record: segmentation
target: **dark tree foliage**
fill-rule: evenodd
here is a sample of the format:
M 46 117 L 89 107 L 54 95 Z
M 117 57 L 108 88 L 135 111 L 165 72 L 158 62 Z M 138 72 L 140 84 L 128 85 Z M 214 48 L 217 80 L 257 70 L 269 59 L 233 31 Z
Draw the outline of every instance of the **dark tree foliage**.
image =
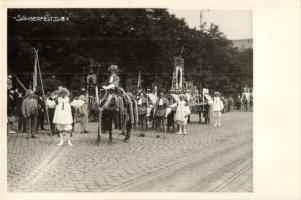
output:
M 232 46 L 232 42 L 228 40 L 216 25 L 212 25 L 205 31 L 190 29 L 183 19 L 179 19 L 172 15 L 165 9 L 8 9 L 8 72 L 17 75 L 27 86 L 32 75 L 34 59 L 33 47 L 38 49 L 41 68 L 45 80 L 54 73 L 67 86 L 71 86 L 76 78 L 80 80 L 83 73 L 83 66 L 88 66 L 90 57 L 101 63 L 99 70 L 100 82 L 107 78 L 107 68 L 111 63 L 119 66 L 122 79 L 124 80 L 128 77 L 137 77 L 140 69 L 145 84 L 148 86 L 157 79 L 163 80 L 163 85 L 167 88 L 171 86 L 172 73 L 174 65 L 173 57 L 179 55 L 182 47 L 185 47 L 182 55 L 185 60 L 185 80 L 193 80 L 196 86 L 204 86 L 229 93 L 239 92 L 241 87 L 246 84 L 252 87 L 253 73 L 253 54 L 252 49 L 240 51 Z M 17 16 L 62 16 L 69 17 L 69 21 L 59 22 L 32 22 L 26 21 L 18 22 L 13 18 Z

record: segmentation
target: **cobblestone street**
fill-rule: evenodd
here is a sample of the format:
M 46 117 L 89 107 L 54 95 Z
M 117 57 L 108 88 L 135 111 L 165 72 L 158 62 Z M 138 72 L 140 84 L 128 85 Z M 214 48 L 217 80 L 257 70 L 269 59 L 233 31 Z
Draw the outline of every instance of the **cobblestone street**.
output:
M 89 134 L 79 134 L 79 124 L 76 124 L 73 136 L 73 146 L 69 147 L 66 142 L 63 146 L 57 146 L 58 136 L 49 137 L 46 133 L 40 133 L 37 139 L 26 139 L 23 133 L 8 135 L 8 167 L 8 191 L 13 192 L 100 192 L 123 191 L 140 192 L 145 191 L 156 192 L 253 192 L 253 186 L 253 149 L 252 124 L 253 112 L 233 112 L 222 115 L 222 127 L 216 127 L 212 125 L 198 124 L 198 116 L 192 115 L 192 123 L 188 125 L 186 136 L 169 133 L 166 139 L 156 138 L 154 130 L 148 130 L 145 137 L 137 137 L 139 132 L 134 129 L 129 143 L 123 143 L 123 136 L 118 135 L 119 130 L 113 130 L 113 144 L 108 144 L 108 134 L 101 134 L 102 139 L 99 147 L 95 144 L 97 133 L 97 123 L 90 123 L 88 128 Z

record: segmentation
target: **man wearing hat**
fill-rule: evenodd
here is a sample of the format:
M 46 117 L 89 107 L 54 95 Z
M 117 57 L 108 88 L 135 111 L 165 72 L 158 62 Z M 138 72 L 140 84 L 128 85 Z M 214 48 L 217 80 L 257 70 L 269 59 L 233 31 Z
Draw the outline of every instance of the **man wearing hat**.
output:
M 80 116 L 81 132 L 81 134 L 86 133 L 88 133 L 87 129 L 86 131 L 86 126 L 88 122 L 88 100 L 87 93 L 85 89 L 86 88 L 82 88 L 81 90 L 81 94 L 78 99 L 84 102 L 84 103 L 79 109 L 78 107 L 78 112 Z
M 95 87 L 97 83 L 97 77 L 95 73 L 94 73 L 92 68 L 90 68 L 89 73 L 87 76 L 87 87 L 90 94 L 95 94 Z
M 120 79 L 118 75 L 116 74 L 118 70 L 118 67 L 115 65 L 111 65 L 108 69 L 108 70 L 110 73 L 111 74 L 108 82 L 110 84 L 106 86 L 103 86 L 103 89 L 107 90 L 116 89 L 124 95 L 122 96 L 128 96 L 126 92 L 125 92 L 123 88 L 119 87 Z
M 111 65 L 108 69 L 109 73 L 110 71 L 110 77 L 108 83 L 110 84 L 106 86 L 104 86 L 102 87 L 106 90 L 115 88 L 119 87 L 120 78 L 119 77 L 116 73 L 117 73 L 118 69 L 119 68 L 115 65 Z
M 45 103 L 42 92 L 41 91 L 37 91 L 36 94 L 37 94 L 38 108 L 38 116 L 37 125 L 37 129 L 38 131 L 40 127 L 41 130 L 45 130 L 44 126 L 45 114 L 46 110 Z
M 27 92 L 27 97 L 23 100 L 22 107 L 22 113 L 26 121 L 27 134 L 28 133 L 27 137 L 28 139 L 30 135 L 31 137 L 32 138 L 36 138 L 35 134 L 37 133 L 37 124 L 38 106 L 38 102 L 36 97 L 34 93 L 30 88 Z

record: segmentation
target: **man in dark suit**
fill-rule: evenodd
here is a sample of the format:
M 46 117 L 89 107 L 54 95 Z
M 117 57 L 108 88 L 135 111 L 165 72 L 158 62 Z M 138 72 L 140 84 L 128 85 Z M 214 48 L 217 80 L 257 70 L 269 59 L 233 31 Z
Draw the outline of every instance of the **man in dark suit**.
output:
M 38 106 L 38 102 L 32 90 L 28 90 L 26 99 L 23 100 L 22 107 L 22 113 L 25 119 L 26 119 L 27 127 L 27 133 L 28 133 L 27 137 L 28 139 L 30 135 L 32 139 L 33 138 L 36 138 L 35 134 L 37 133 L 37 124 Z
M 25 97 L 26 96 L 21 94 L 23 93 L 19 93 L 16 89 L 16 91 L 18 94 L 16 98 L 16 113 L 18 116 L 18 132 L 21 132 L 23 130 L 24 134 L 26 131 L 26 121 L 22 113 L 22 104 Z
M 16 133 L 13 129 L 13 124 L 15 121 L 15 109 L 16 103 L 14 95 L 14 90 L 10 89 L 8 93 L 7 100 L 7 108 L 8 124 L 8 133 Z
M 156 102 L 155 106 L 154 117 L 156 124 L 157 131 L 157 135 L 156 138 L 158 138 L 160 137 L 159 132 L 160 134 L 160 126 L 163 125 L 164 127 L 164 119 L 166 115 L 167 102 L 163 100 L 164 95 L 163 91 L 160 91 L 159 94 L 159 96 Z
M 48 113 L 50 125 L 50 130 L 52 134 L 52 135 L 59 134 L 56 131 L 55 124 L 53 123 L 54 111 L 55 113 L 55 108 L 49 107 L 47 106 Z M 51 101 L 55 100 L 55 96 L 49 91 L 47 93 L 47 99 L 46 101 L 48 101 L 48 100 Z
M 39 91 L 37 93 L 38 109 L 37 127 L 37 129 L 38 131 L 40 127 L 41 130 L 45 130 L 44 126 L 45 114 L 46 110 L 45 106 L 45 102 L 43 98 L 42 93 L 43 92 Z

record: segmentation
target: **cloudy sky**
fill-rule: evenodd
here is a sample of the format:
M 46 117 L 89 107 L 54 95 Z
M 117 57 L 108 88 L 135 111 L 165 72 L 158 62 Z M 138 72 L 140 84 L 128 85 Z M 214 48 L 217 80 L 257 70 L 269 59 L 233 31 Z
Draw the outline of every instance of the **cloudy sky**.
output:
M 239 39 L 247 39 L 252 38 L 252 11 L 246 10 L 203 10 L 203 21 L 206 21 L 209 26 L 211 22 L 218 25 L 221 31 L 224 32 L 227 37 L 232 40 Z M 179 18 L 184 18 L 188 25 L 192 28 L 197 27 L 199 30 L 200 22 L 200 10 L 179 10 L 169 9 L 169 13 L 177 15 L 175 16 Z

